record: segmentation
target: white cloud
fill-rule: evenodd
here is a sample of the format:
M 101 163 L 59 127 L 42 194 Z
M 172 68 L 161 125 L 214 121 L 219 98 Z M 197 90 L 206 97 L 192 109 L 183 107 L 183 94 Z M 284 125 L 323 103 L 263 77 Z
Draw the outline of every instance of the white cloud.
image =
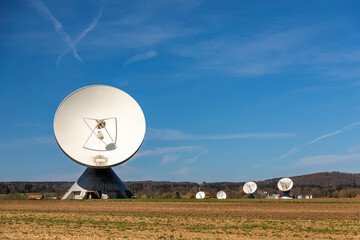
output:
M 149 129 L 147 135 L 147 139 L 166 140 L 215 140 L 238 139 L 270 139 L 285 138 L 289 138 L 294 137 L 294 134 L 288 133 L 279 133 L 275 132 L 263 133 L 236 133 L 230 134 L 208 135 L 193 135 L 189 133 L 183 133 L 177 130 L 171 129 Z
M 30 175 L 25 178 L 27 179 L 21 179 L 17 178 L 12 181 L 75 181 L 81 176 L 83 172 L 73 172 L 75 173 L 71 173 L 65 174 L 67 173 L 61 174 L 55 174 L 55 173 L 43 175 L 38 175 L 40 174 L 34 175 Z
M 178 170 L 174 172 L 173 171 L 173 175 L 181 177 L 185 176 L 189 176 L 193 171 L 191 168 L 183 167 Z
M 200 158 L 204 154 L 208 153 L 208 150 L 203 147 L 199 146 L 178 146 L 176 147 L 172 147 L 156 148 L 149 150 L 145 150 L 140 152 L 134 156 L 135 159 L 138 158 L 146 157 L 151 156 L 158 156 L 162 157 L 162 164 L 172 163 L 177 161 L 178 159 L 183 158 L 190 155 L 191 157 L 187 159 L 184 159 L 183 163 L 188 164 L 194 162 Z
M 183 133 L 177 130 L 171 129 L 155 129 L 151 128 L 147 130 L 147 133 L 146 138 L 149 139 L 168 140 L 181 140 L 192 139 L 193 137 L 193 135 L 187 133 Z
M 54 136 L 35 136 L 37 137 L 18 139 L 14 139 L 0 142 L 0 148 L 15 148 L 22 147 L 31 146 L 42 145 L 40 146 L 47 145 L 56 145 L 56 142 Z
M 199 146 L 178 146 L 176 147 L 172 147 L 156 148 L 149 150 L 145 150 L 140 152 L 134 156 L 134 158 L 138 158 L 146 156 L 157 155 L 162 155 L 172 153 L 190 152 L 202 150 L 203 148 Z
M 360 150 L 360 146 L 354 146 L 349 148 L 349 152 L 354 153 L 359 152 Z
M 49 129 L 53 127 L 52 126 L 48 124 L 41 124 L 35 123 L 25 122 L 21 122 L 23 123 L 19 123 L 13 124 L 17 127 L 32 128 L 47 129 L 45 128 Z
M 127 60 L 124 64 L 125 65 L 135 62 L 142 61 L 154 58 L 158 53 L 154 51 L 150 51 L 148 52 L 147 52 L 143 54 L 138 54 L 134 56 Z
M 180 155 L 168 154 L 170 155 L 167 155 L 163 156 L 163 159 L 162 164 L 164 164 L 174 162 L 179 159 Z
M 279 72 L 283 70 L 287 66 L 300 64 L 298 62 L 303 62 L 304 54 L 311 54 L 311 51 L 298 47 L 306 45 L 305 44 L 320 34 L 318 32 L 319 26 L 309 26 L 311 27 L 297 28 L 275 32 L 267 29 L 266 32 L 251 36 L 247 38 L 237 39 L 221 37 L 204 41 L 189 45 L 182 45 L 172 49 L 174 53 L 184 57 L 188 57 L 198 60 L 195 65 L 197 68 L 204 69 L 218 70 L 236 75 L 260 75 Z
M 356 154 L 344 155 L 328 155 L 314 156 L 310 156 L 302 158 L 294 163 L 295 166 L 303 166 L 320 165 L 324 165 L 332 163 L 348 161 L 352 161 L 354 160 L 359 161 L 360 159 L 360 154 L 358 153 L 354 153 Z
M 232 134 L 218 135 L 206 136 L 202 136 L 201 139 L 265 139 L 284 138 L 290 138 L 294 137 L 294 134 L 287 133 L 283 133 L 272 132 L 268 133 L 238 133 Z
M 86 44 L 91 47 L 98 49 L 98 48 L 114 50 L 124 49 L 139 48 L 151 47 L 168 40 L 187 34 L 186 30 L 181 31 L 177 31 L 177 29 L 165 29 L 161 27 L 157 26 L 143 26 L 132 29 L 125 31 L 121 31 L 117 28 L 109 26 L 103 26 L 100 33 L 102 37 L 100 38 L 96 36 L 90 37 L 87 40 Z
M 174 1 L 152 0 L 150 5 L 146 0 L 144 1 L 131 1 L 127 2 L 126 9 L 120 15 L 117 7 L 123 8 L 123 2 L 119 1 L 111 2 L 112 6 L 109 10 L 110 14 L 114 14 L 117 17 L 115 21 L 111 21 L 106 23 L 108 25 L 119 25 L 124 26 L 129 25 L 133 27 L 134 25 L 138 25 L 150 20 L 154 16 L 164 11 L 187 12 L 197 8 L 202 4 L 203 0 L 180 1 L 176 0 Z M 113 13 L 110 11 L 114 9 Z

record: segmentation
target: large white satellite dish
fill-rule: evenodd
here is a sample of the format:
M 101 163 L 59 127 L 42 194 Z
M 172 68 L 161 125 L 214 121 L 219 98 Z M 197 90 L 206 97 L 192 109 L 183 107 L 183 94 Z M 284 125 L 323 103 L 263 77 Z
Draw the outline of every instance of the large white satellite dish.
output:
M 257 184 L 255 182 L 249 181 L 251 182 L 246 182 L 243 187 L 243 191 L 247 194 L 253 194 L 257 189 Z
M 195 199 L 204 199 L 206 194 L 204 193 L 206 192 L 200 191 L 198 192 L 197 192 L 195 197 L 197 198 Z
M 290 190 L 293 186 L 293 181 L 289 178 L 283 178 L 279 180 L 277 185 L 279 190 L 284 191 L 282 192 L 286 192 L 290 191 Z
M 136 101 L 129 95 L 121 90 L 114 87 L 102 85 L 95 85 L 84 87 L 75 91 L 66 97 L 59 106 L 54 117 L 54 131 L 56 140 L 59 146 L 66 155 L 74 161 L 85 166 L 95 168 L 109 168 L 124 163 L 134 155 L 140 147 L 144 139 L 146 126 L 144 114 Z
M 217 196 L 216 194 L 217 199 L 226 199 L 227 197 L 227 195 L 224 191 L 221 191 L 217 192 Z
M 146 127 L 144 114 L 136 101 L 129 95 L 121 90 L 114 87 L 103 85 L 94 85 L 81 88 L 68 95 L 60 104 L 55 114 L 54 121 L 54 132 L 56 140 L 60 148 L 69 158 L 78 163 L 88 167 L 80 177 L 62 198 L 63 199 L 104 198 L 131 198 L 136 196 L 131 191 L 120 179 L 111 168 L 112 167 L 123 163 L 130 159 L 139 149 L 144 139 Z

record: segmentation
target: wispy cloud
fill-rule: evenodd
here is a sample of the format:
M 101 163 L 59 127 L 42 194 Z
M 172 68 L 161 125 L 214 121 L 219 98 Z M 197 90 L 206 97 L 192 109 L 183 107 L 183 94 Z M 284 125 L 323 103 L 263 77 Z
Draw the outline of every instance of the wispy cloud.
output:
M 187 160 L 187 163 L 191 163 L 196 161 L 203 155 L 207 154 L 209 151 L 207 149 L 203 149 L 200 153 L 194 156 Z
M 138 158 L 146 156 L 155 155 L 162 155 L 171 153 L 175 153 L 188 152 L 198 151 L 203 149 L 203 147 L 197 146 L 178 146 L 176 147 L 172 147 L 156 148 L 149 150 L 145 150 L 140 152 L 134 156 L 134 158 Z
M 268 132 L 270 133 L 236 133 L 230 134 L 208 135 L 195 135 L 188 133 L 184 133 L 180 131 L 172 129 L 149 129 L 147 135 L 148 139 L 165 140 L 215 140 L 238 139 L 266 139 L 287 138 L 291 138 L 295 136 L 294 134 L 288 133 Z
M 76 39 L 65 51 L 60 54 L 57 60 L 57 65 L 59 65 L 61 60 L 63 56 L 69 52 L 70 50 L 75 48 L 79 41 L 81 41 L 87 34 L 89 32 L 95 28 L 98 24 L 98 23 L 101 18 L 103 14 L 104 5 L 100 9 L 98 16 L 94 18 L 92 22 L 89 27 L 86 28 Z
M 285 158 L 290 155 L 294 154 L 301 151 L 305 146 L 310 145 L 322 140 L 339 134 L 350 130 L 360 125 L 360 122 L 355 122 L 350 124 L 349 124 L 340 129 L 337 130 L 330 133 L 325 134 L 314 139 L 300 146 L 293 147 L 281 156 L 272 160 L 280 160 Z
M 111 25 L 130 25 L 132 26 L 141 24 L 147 21 L 151 20 L 152 17 L 162 13 L 164 11 L 172 11 L 185 13 L 193 10 L 199 7 L 203 2 L 203 0 L 181 1 L 173 1 L 153 0 L 149 5 L 147 1 L 131 1 L 127 2 L 126 8 L 120 14 L 117 7 L 124 8 L 124 2 L 118 1 L 112 2 L 112 6 L 119 5 L 114 7 L 115 10 L 111 13 L 117 16 L 116 17 L 115 20 L 105 23 Z M 108 10 L 111 12 L 111 9 Z
M 345 25 L 348 27 L 349 23 L 332 23 L 319 24 L 315 23 L 311 25 L 300 27 L 287 27 L 285 24 L 267 28 L 260 32 L 239 37 L 235 35 L 224 35 L 197 41 L 190 44 L 180 44 L 171 50 L 173 53 L 186 58 L 192 59 L 189 71 L 204 70 L 238 76 L 249 76 L 254 77 L 263 75 L 285 73 L 297 71 L 295 67 L 300 67 L 301 71 L 299 75 L 310 73 L 312 78 L 322 76 L 332 80 L 341 79 L 354 79 L 360 77 L 359 63 L 360 65 L 360 52 L 358 48 L 350 47 L 339 45 L 334 48 L 339 43 L 329 42 L 330 47 L 322 42 L 323 37 L 331 35 Z
M 81 176 L 82 172 L 75 172 L 73 173 L 67 173 L 61 174 L 55 173 L 40 175 L 42 174 L 30 175 L 25 178 L 27 179 L 18 178 L 11 180 L 14 181 L 75 181 Z
M 199 159 L 204 154 L 208 153 L 208 150 L 201 146 L 178 146 L 176 147 L 172 147 L 156 148 L 140 152 L 133 157 L 136 158 L 140 158 L 150 156 L 155 156 L 162 157 L 162 161 L 161 164 L 173 163 L 177 161 L 177 160 L 181 158 L 183 159 L 183 163 L 187 164 L 192 163 Z M 186 153 L 187 157 L 182 156 Z M 189 159 L 189 155 L 190 153 L 190 157 Z
M 360 150 L 360 146 L 352 146 L 354 147 L 350 147 L 348 150 L 349 152 L 354 153 L 359 152 Z
M 172 51 L 180 56 L 192 58 L 196 60 L 195 68 L 218 70 L 236 75 L 260 75 L 281 72 L 285 66 L 300 64 L 298 63 L 303 61 L 304 56 L 304 52 L 308 53 L 311 51 L 305 51 L 304 46 L 309 41 L 315 38 L 319 35 L 319 26 L 311 26 L 309 27 L 297 28 L 278 31 L 272 31 L 268 28 L 266 33 L 261 33 L 247 38 L 237 39 L 220 37 L 203 41 L 189 45 L 180 45 Z M 303 46 L 300 52 L 299 46 Z
M 290 155 L 294 154 L 302 150 L 300 149 L 302 148 L 296 147 L 294 147 L 292 148 L 285 153 L 279 157 L 275 159 L 272 160 L 280 160 L 285 158 Z
M 14 139 L 0 142 L 0 148 L 19 148 L 19 147 L 23 148 L 27 146 L 29 146 L 33 147 L 37 145 L 42 145 L 40 146 L 47 145 L 56 145 L 56 142 L 54 136 L 35 136 L 37 137 L 18 139 Z
M 193 169 L 187 167 L 183 167 L 178 170 L 174 172 L 173 171 L 173 175 L 181 177 L 190 175 L 193 171 Z
M 344 132 L 347 131 L 351 130 L 353 128 L 358 127 L 356 126 L 360 125 L 360 122 L 356 122 L 347 125 L 340 129 L 330 133 L 322 135 L 323 136 L 318 137 L 311 141 L 305 144 L 306 145 L 312 144 L 317 142 L 323 139 L 339 134 Z
M 165 155 L 163 158 L 162 164 L 164 164 L 174 162 L 178 160 L 180 156 L 181 155 L 176 154 L 178 155 L 172 154 L 168 154 L 170 155 Z
M 340 162 L 357 160 L 358 162 L 360 159 L 360 153 L 353 153 L 355 154 L 343 155 L 328 155 L 314 156 L 310 156 L 302 158 L 294 163 L 295 166 L 303 166 L 320 165 L 324 165 L 332 163 Z
M 124 65 L 127 65 L 134 62 L 142 61 L 154 58 L 158 53 L 154 51 L 150 51 L 148 52 L 147 52 L 143 54 L 138 54 L 132 57 L 125 62 Z
M 56 31 L 65 38 L 65 40 L 69 47 L 69 49 L 72 49 L 74 55 L 76 59 L 77 59 L 81 62 L 83 62 L 83 61 L 78 54 L 77 51 L 75 44 L 72 41 L 69 35 L 64 31 L 63 26 L 60 22 L 60 21 L 56 19 L 44 3 L 40 0 L 31 0 L 30 3 L 38 12 L 46 18 L 49 22 L 53 24 Z
M 145 136 L 149 139 L 169 140 L 179 140 L 192 139 L 193 137 L 194 136 L 188 133 L 183 133 L 177 130 L 171 129 L 159 129 L 149 128 L 147 131 L 147 136 Z
M 135 27 L 126 31 L 122 30 L 122 31 L 112 26 L 103 26 L 101 30 L 101 38 L 97 37 L 87 38 L 87 44 L 94 48 L 100 48 L 104 50 L 109 49 L 113 51 L 117 51 L 125 49 L 151 48 L 158 44 L 159 44 L 171 39 L 188 34 L 187 30 L 178 31 L 178 29 L 172 29 L 164 28 L 160 26 L 141 26 Z
M 45 124 L 32 123 L 28 122 L 29 123 L 24 122 L 23 123 L 19 123 L 13 124 L 17 127 L 32 128 L 46 129 L 45 128 L 51 129 L 52 127 L 51 125 Z

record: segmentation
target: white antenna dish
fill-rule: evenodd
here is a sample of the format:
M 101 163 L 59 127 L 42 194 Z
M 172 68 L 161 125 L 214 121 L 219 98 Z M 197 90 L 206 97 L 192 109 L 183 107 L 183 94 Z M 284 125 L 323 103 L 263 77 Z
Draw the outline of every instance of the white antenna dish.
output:
M 200 192 L 197 192 L 195 197 L 197 198 L 195 199 L 204 199 L 205 197 L 205 192 L 201 191 L 199 191 Z
M 254 182 L 248 182 L 246 183 L 245 183 L 243 187 L 243 191 L 247 194 L 253 194 L 257 189 L 257 184 Z
M 102 85 L 94 85 L 81 88 L 75 91 L 66 97 L 59 106 L 54 117 L 54 132 L 56 140 L 60 148 L 69 158 L 78 163 L 91 168 L 109 168 L 123 163 L 130 159 L 138 150 L 142 144 L 145 134 L 146 126 L 144 114 L 136 101 L 129 95 L 121 90 L 114 87 Z
M 217 199 L 226 199 L 227 195 L 224 191 L 221 191 L 217 192 L 217 196 L 216 194 Z
M 279 190 L 283 191 L 284 192 L 289 191 L 293 186 L 293 181 L 289 178 L 283 178 L 279 180 L 277 185 Z

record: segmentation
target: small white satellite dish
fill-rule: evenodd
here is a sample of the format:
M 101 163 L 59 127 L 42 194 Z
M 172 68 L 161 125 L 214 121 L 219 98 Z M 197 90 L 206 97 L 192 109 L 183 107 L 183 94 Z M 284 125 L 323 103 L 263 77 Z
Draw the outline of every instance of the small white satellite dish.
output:
M 217 196 L 216 194 L 217 199 L 226 199 L 227 195 L 224 191 L 221 191 L 217 192 Z
M 254 182 L 250 181 L 250 182 L 245 183 L 243 187 L 243 191 L 247 194 L 253 194 L 257 189 L 257 184 Z
M 59 106 L 55 114 L 54 121 L 54 132 L 56 140 L 60 148 L 69 158 L 78 163 L 88 167 L 97 168 L 109 168 L 123 163 L 130 159 L 139 149 L 143 141 L 145 134 L 146 126 L 144 114 L 136 101 L 129 95 L 123 91 L 114 87 L 103 85 L 94 85 L 81 88 L 75 91 L 66 97 Z
M 205 197 L 205 192 L 201 191 L 200 191 L 196 193 L 196 199 L 204 199 Z
M 290 190 L 293 186 L 293 181 L 289 178 L 283 178 L 279 180 L 277 185 L 279 190 L 280 190 L 284 192 L 286 192 Z

